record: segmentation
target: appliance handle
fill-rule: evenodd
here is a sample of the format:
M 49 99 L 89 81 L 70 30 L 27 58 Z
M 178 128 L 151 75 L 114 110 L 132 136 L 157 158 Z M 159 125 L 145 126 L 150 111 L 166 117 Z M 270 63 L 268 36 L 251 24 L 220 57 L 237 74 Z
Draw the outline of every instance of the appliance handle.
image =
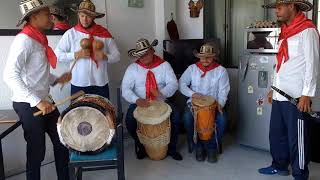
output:
M 245 64 L 243 78 L 242 76 L 242 80 L 243 82 L 246 78 L 248 70 L 249 63 L 249 59 L 248 59 Z M 243 68 L 241 67 L 240 67 L 241 69 Z M 240 62 L 240 64 L 241 64 L 241 63 Z

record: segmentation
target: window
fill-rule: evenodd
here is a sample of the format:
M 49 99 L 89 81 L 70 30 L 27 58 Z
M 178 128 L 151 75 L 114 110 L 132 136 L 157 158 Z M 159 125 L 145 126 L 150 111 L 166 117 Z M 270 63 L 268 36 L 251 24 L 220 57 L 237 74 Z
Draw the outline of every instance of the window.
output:
M 19 32 L 22 27 L 23 26 L 17 27 L 16 28 L 17 21 L 21 18 L 21 14 L 19 9 L 19 5 L 21 1 L 22 0 L 3 0 L 3 3 L 1 0 L 0 13 L 0 36 L 14 35 Z M 47 0 L 45 1 L 49 4 L 54 4 L 58 6 L 63 8 L 65 11 L 65 13 L 68 17 L 68 21 L 70 25 L 75 25 L 77 22 L 77 15 L 73 10 L 72 12 L 71 8 L 76 10 L 81 0 Z M 49 33 L 47 34 L 57 34 L 55 33 L 47 32 Z M 58 34 L 61 32 L 57 32 Z

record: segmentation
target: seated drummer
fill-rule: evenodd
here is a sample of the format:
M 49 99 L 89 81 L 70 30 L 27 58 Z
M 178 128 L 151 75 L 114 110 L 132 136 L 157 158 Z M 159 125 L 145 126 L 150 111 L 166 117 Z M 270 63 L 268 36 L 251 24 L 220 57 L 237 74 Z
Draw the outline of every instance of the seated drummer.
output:
M 196 146 L 196 157 L 197 161 L 204 161 L 206 158 L 206 154 L 208 157 L 208 162 L 213 163 L 217 162 L 217 152 L 218 150 L 217 141 L 220 142 L 225 128 L 226 120 L 225 114 L 222 108 L 225 106 L 230 88 L 228 75 L 226 69 L 220 65 L 216 62 L 218 58 L 219 51 L 215 44 L 204 44 L 201 48 L 199 53 L 195 51 L 194 55 L 201 60 L 197 63 L 189 66 L 185 72 L 184 72 L 179 81 L 179 88 L 182 94 L 190 98 L 188 99 L 183 118 L 184 124 L 187 131 L 187 138 L 188 142 L 189 152 L 193 151 L 194 146 Z M 194 121 L 191 103 L 192 98 L 199 98 L 205 95 L 213 97 L 214 99 L 218 101 L 218 106 L 216 114 L 216 120 L 217 142 L 215 136 L 213 135 L 210 140 L 206 141 L 197 140 L 197 143 L 195 144 L 193 139 L 194 133 Z
M 164 100 L 167 98 L 172 96 L 178 89 L 178 82 L 171 66 L 155 54 L 153 47 L 157 45 L 159 41 L 155 40 L 150 44 L 147 39 L 140 39 L 136 44 L 136 49 L 131 50 L 128 52 L 130 56 L 136 58 L 136 61 L 129 66 L 126 71 L 122 83 L 122 95 L 130 104 L 126 117 L 126 125 L 129 132 L 135 141 L 136 153 L 137 159 L 142 159 L 146 157 L 146 152 L 144 147 L 139 140 L 136 132 L 137 126 L 137 122 L 133 115 L 133 113 L 137 106 L 144 107 L 149 107 L 149 101 L 159 99 Z M 168 103 L 171 107 L 173 112 L 170 117 L 171 123 L 171 136 L 168 153 L 169 156 L 176 160 L 183 160 L 181 154 L 177 152 L 176 147 L 179 131 L 179 115 L 174 106 Z

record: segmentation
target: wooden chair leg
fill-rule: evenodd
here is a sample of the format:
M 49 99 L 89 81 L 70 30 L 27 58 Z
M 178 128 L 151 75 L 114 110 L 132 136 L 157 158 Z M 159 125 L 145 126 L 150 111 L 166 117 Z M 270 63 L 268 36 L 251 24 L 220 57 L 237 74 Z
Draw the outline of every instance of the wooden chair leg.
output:
M 69 179 L 71 180 L 75 180 L 76 179 L 75 174 L 75 167 L 73 165 L 69 164 Z
M 124 158 L 123 137 L 123 129 L 122 125 L 119 125 L 117 128 L 117 153 L 118 151 L 117 158 L 117 166 L 118 180 L 125 180 L 124 162 Z
M 82 180 L 82 172 L 83 172 L 81 167 L 79 167 L 77 173 L 77 180 Z
M 124 165 L 124 161 L 123 152 L 122 155 L 119 155 L 122 157 L 118 158 L 118 165 L 117 170 L 118 176 L 118 180 L 125 180 L 125 174 Z

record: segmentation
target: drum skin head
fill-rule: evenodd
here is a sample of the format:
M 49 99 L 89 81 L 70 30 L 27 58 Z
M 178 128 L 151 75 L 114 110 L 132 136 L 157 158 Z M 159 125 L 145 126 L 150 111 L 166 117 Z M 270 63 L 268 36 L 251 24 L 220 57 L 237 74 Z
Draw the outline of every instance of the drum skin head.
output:
M 107 110 L 100 106 L 96 104 L 88 102 L 77 102 L 69 106 L 61 115 L 62 120 L 58 127 L 61 142 L 71 149 L 80 152 L 92 152 L 99 151 L 107 145 L 105 144 L 110 144 L 113 137 L 115 133 L 114 127 L 112 123 L 112 118 Z
M 195 106 L 204 107 L 209 106 L 215 103 L 216 101 L 213 97 L 209 96 L 203 96 L 200 98 L 192 98 L 192 104 L 197 105 Z
M 168 119 L 172 111 L 171 107 L 166 103 L 161 101 L 151 101 L 149 107 L 137 107 L 134 112 L 134 116 L 137 120 L 138 121 L 143 124 L 149 124 L 153 125 L 155 124 L 159 124 L 165 120 Z

